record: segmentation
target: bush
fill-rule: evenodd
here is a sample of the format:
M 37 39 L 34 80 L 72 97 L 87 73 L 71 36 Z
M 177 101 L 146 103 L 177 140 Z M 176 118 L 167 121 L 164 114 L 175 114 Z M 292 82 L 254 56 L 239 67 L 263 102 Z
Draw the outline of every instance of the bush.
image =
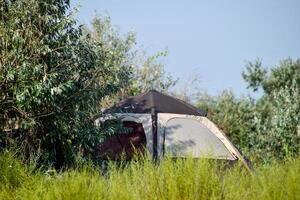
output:
M 82 28 L 77 25 L 69 9 L 69 0 L 58 1 L 20 0 L 15 1 L 5 0 L 0 2 L 0 30 L 0 92 L 0 148 L 7 148 L 17 146 L 25 161 L 32 156 L 38 156 L 41 164 L 54 165 L 59 168 L 65 165 L 73 165 L 76 155 L 89 156 L 93 150 L 93 146 L 105 135 L 105 131 L 94 126 L 95 117 L 99 114 L 99 102 L 105 97 L 116 93 L 119 89 L 119 83 L 115 77 L 119 77 L 123 70 L 113 70 L 116 66 L 111 63 L 109 53 L 101 45 L 82 34 Z

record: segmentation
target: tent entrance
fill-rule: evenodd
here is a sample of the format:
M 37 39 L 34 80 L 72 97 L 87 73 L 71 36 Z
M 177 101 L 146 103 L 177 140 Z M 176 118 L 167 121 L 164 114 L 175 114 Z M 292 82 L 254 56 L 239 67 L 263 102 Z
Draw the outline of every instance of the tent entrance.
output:
M 128 128 L 128 132 L 124 133 L 120 133 L 114 136 L 107 138 L 97 149 L 97 157 L 104 159 L 108 159 L 115 160 L 124 159 L 128 160 L 133 158 L 135 153 L 142 154 L 145 152 L 146 144 L 146 137 L 142 123 L 139 123 L 131 121 L 123 121 L 123 127 Z

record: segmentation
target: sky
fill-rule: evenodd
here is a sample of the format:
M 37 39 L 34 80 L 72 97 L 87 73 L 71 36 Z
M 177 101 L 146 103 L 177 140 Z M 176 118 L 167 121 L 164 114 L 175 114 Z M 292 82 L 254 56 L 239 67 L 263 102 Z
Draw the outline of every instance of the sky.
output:
M 246 84 L 242 78 L 241 74 L 247 62 L 260 58 L 264 66 L 269 68 L 278 65 L 281 59 L 290 58 L 295 59 L 300 57 L 300 0 L 191 0 L 110 0 L 72 0 L 72 7 L 80 5 L 77 16 L 79 23 L 89 24 L 96 12 L 100 14 L 107 14 L 112 18 L 112 23 L 118 27 L 123 34 L 129 31 L 136 31 L 138 45 L 143 47 L 150 55 L 167 48 L 169 53 L 164 60 L 166 70 L 179 79 L 179 87 L 183 86 L 188 80 L 196 76 L 200 78 L 199 89 L 206 91 L 210 94 L 215 95 L 226 89 L 231 89 L 236 95 L 246 95 L 250 92 L 246 88 Z

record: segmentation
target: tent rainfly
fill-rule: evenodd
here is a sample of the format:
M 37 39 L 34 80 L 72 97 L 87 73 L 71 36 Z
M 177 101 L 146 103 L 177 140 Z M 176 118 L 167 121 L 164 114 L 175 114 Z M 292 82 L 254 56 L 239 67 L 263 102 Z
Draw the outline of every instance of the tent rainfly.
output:
M 114 154 L 119 153 L 123 150 L 127 153 L 131 146 L 138 148 L 143 144 L 152 155 L 155 160 L 159 157 L 166 155 L 174 157 L 184 157 L 191 156 L 197 158 L 202 157 L 206 157 L 214 159 L 220 159 L 233 161 L 240 160 L 249 168 L 243 157 L 237 149 L 217 126 L 206 117 L 207 115 L 206 111 L 197 108 L 183 101 L 159 92 L 155 90 L 150 91 L 124 100 L 112 107 L 104 111 L 105 119 L 117 117 L 122 120 L 125 127 L 129 127 L 133 129 L 132 133 L 119 135 L 117 139 L 110 138 L 104 142 L 99 151 L 103 153 L 110 151 Z M 104 120 L 99 118 L 96 121 L 97 124 Z

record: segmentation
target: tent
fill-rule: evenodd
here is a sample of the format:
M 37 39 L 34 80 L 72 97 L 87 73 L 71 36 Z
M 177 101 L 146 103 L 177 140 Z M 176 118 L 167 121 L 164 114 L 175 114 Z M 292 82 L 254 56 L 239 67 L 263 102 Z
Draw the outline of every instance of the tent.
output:
M 154 90 L 149 91 L 141 94 L 124 100 L 112 107 L 104 111 L 105 119 L 118 118 L 122 120 L 125 126 L 133 128 L 132 134 L 122 134 L 115 138 L 109 138 L 102 146 L 99 151 L 104 152 L 111 150 L 114 155 L 122 149 L 128 153 L 129 148 L 128 143 L 132 143 L 135 147 L 139 148 L 139 144 L 144 144 L 146 148 L 152 155 L 154 159 L 166 155 L 174 157 L 184 157 L 191 156 L 197 158 L 202 157 L 206 157 L 214 159 L 220 159 L 233 161 L 240 160 L 247 165 L 243 157 L 237 149 L 217 126 L 207 118 L 207 112 L 197 108 L 183 101 L 178 99 Z M 95 122 L 99 123 L 102 119 L 99 119 Z

